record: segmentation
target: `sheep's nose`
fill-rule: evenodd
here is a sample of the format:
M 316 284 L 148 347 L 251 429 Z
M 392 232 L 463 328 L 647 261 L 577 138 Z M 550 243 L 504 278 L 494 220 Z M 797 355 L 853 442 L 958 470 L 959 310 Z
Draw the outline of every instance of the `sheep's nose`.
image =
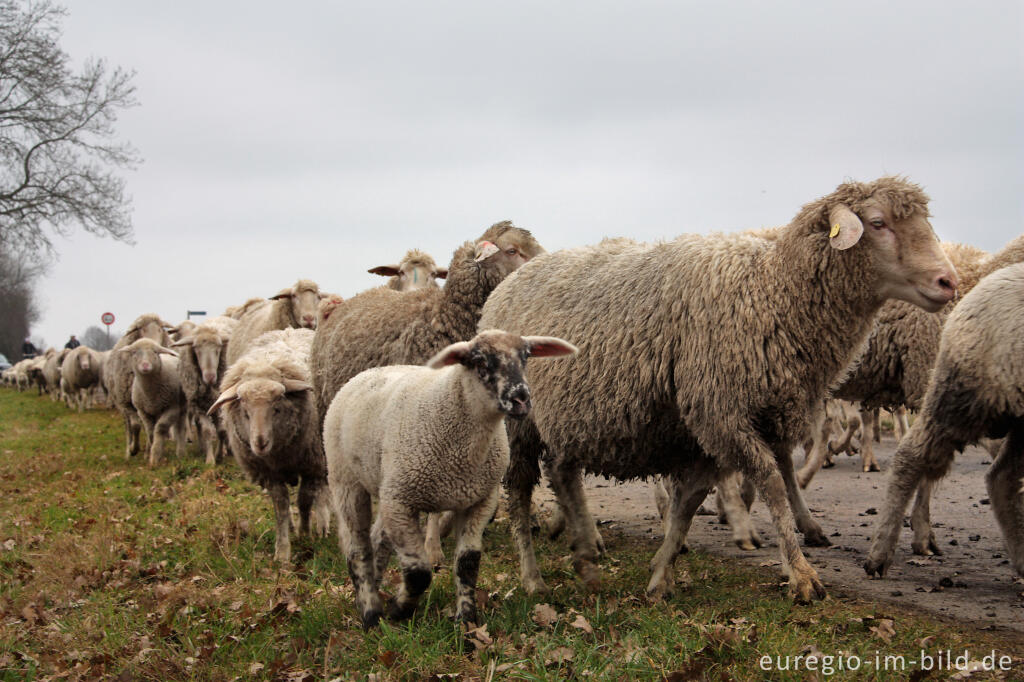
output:
M 216 380 L 216 374 L 209 372 L 203 372 L 202 378 L 204 382 L 208 385 L 213 385 Z
M 314 323 L 314 315 L 303 315 L 302 320 L 304 325 L 308 327 L 312 327 Z
M 934 282 L 936 287 L 946 295 L 950 300 L 954 297 L 959 284 L 959 280 L 956 271 L 950 271 L 939 275 Z
M 523 416 L 529 413 L 531 405 L 530 391 L 524 386 L 520 386 L 509 393 L 508 397 L 511 404 L 510 414 L 514 416 Z
M 262 435 L 258 435 L 255 439 L 255 450 L 260 454 L 265 453 L 268 448 L 268 439 Z

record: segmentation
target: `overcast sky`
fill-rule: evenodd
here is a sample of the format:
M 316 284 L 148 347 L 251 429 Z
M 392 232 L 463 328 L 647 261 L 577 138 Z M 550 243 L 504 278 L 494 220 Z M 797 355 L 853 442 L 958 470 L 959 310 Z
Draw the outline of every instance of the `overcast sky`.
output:
M 136 71 L 139 106 L 123 115 L 117 128 L 141 153 L 143 165 L 125 175 L 134 206 L 135 246 L 82 234 L 55 241 L 61 257 L 39 289 L 44 316 L 32 333 L 57 346 L 113 311 L 120 332 L 138 315 L 152 310 L 177 323 L 192 308 L 216 313 L 251 296 L 269 296 L 303 276 L 346 296 L 382 282 L 366 268 L 396 261 L 410 247 L 423 248 L 445 265 L 456 247 L 503 218 L 531 229 L 548 251 L 623 235 L 645 240 L 786 223 L 804 204 L 848 179 L 869 180 L 884 174 L 904 174 L 927 188 L 939 237 L 995 250 L 1024 229 L 1024 2 L 599 2 L 173 2 L 73 0 L 62 44 L 77 64 L 92 56 Z

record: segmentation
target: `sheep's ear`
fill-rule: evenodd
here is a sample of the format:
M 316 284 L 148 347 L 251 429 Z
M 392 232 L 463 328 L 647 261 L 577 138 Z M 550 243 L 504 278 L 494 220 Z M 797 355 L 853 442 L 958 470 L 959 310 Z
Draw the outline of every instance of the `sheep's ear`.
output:
M 168 330 L 173 329 L 177 329 L 177 325 L 175 325 L 161 319 L 159 319 L 159 323 L 163 329 Z
M 125 337 L 126 336 L 127 336 L 134 333 L 138 331 L 138 327 L 137 326 L 133 326 L 129 328 L 124 332 Z
M 235 384 L 222 391 L 218 398 L 207 411 L 207 416 L 212 416 L 217 409 L 223 405 L 238 399 L 237 391 L 239 385 Z
M 443 349 L 427 362 L 425 366 L 434 369 L 438 369 L 450 365 L 462 363 L 468 356 L 471 346 L 471 342 L 465 341 L 453 344 Z
M 313 387 L 307 382 L 294 379 L 284 379 L 282 382 L 285 388 L 285 393 L 290 393 L 306 391 L 311 391 Z
M 400 271 L 399 265 L 384 265 L 382 266 L 377 266 L 366 271 L 371 274 L 375 274 L 388 277 L 398 275 Z
M 165 331 L 169 333 L 170 334 L 174 334 L 179 332 L 180 331 L 180 327 L 176 326 L 172 327 L 164 327 Z
M 178 347 L 188 345 L 194 345 L 194 337 L 187 337 L 187 338 L 174 342 L 170 345 L 173 347 Z
M 448 275 L 448 268 L 438 268 L 434 270 L 434 277 L 438 279 L 446 279 Z
M 162 346 L 158 346 L 157 349 L 158 354 L 165 354 L 170 355 L 175 357 L 179 357 L 179 354 L 175 351 L 171 349 Z
M 292 288 L 288 287 L 290 288 L 282 289 L 280 292 L 268 298 L 271 300 L 276 300 L 291 297 L 293 293 Z
M 832 209 L 829 215 L 830 230 L 829 234 L 831 247 L 838 250 L 843 250 L 853 247 L 860 239 L 864 230 L 862 222 L 854 212 L 847 206 L 843 204 L 839 204 Z
M 527 350 L 530 357 L 554 357 L 568 355 L 577 353 L 579 349 L 572 344 L 562 339 L 555 337 L 533 336 L 527 336 L 522 338 L 527 345 Z
M 475 245 L 475 256 L 474 261 L 479 262 L 485 260 L 501 250 L 496 245 L 489 241 L 481 241 Z

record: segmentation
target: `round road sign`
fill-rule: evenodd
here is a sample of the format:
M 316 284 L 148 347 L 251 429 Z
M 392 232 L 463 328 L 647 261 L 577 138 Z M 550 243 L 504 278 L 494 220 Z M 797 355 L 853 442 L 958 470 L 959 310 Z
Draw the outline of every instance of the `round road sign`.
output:
M 101 317 L 101 321 L 106 325 L 111 325 L 115 320 L 114 314 L 109 312 L 104 312 Z

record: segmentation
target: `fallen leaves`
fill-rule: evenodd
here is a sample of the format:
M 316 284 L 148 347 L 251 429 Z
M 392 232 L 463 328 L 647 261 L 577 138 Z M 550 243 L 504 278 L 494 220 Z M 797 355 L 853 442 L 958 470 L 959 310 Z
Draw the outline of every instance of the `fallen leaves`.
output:
M 531 617 L 534 623 L 542 627 L 552 627 L 558 621 L 559 615 L 557 611 L 548 603 L 535 604 Z

